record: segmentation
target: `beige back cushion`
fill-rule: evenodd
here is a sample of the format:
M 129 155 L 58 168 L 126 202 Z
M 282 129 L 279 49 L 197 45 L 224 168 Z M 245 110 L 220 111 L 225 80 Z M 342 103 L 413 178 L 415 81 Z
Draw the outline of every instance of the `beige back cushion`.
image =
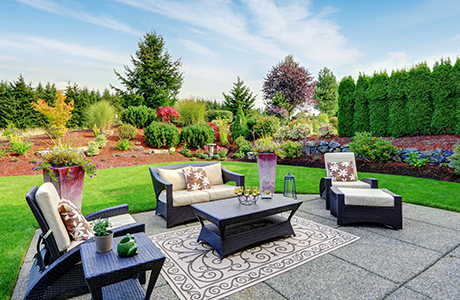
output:
M 223 184 L 222 172 L 221 168 L 221 164 L 220 162 L 215 164 L 209 165 L 204 167 L 205 170 L 211 186 L 215 185 L 219 185 Z
M 52 232 L 58 247 L 59 251 L 65 251 L 69 246 L 71 241 L 68 233 L 61 218 L 58 207 L 60 199 L 59 195 L 53 184 L 51 182 L 47 182 L 40 186 L 36 193 L 36 200 L 39 207 L 42 213 Z
M 181 169 L 164 169 L 158 168 L 158 172 L 163 179 L 173 184 L 173 191 L 186 189 L 187 187 L 186 181 L 184 173 Z M 183 169 L 187 169 L 190 168 L 191 170 L 191 166 L 187 166 L 189 167 L 183 168 Z
M 326 171 L 326 177 L 331 177 L 331 175 L 329 172 L 327 165 L 328 162 L 337 162 L 350 161 L 352 162 L 355 178 L 358 178 L 356 165 L 355 156 L 353 152 L 335 152 L 333 153 L 328 153 L 324 154 L 324 158 Z

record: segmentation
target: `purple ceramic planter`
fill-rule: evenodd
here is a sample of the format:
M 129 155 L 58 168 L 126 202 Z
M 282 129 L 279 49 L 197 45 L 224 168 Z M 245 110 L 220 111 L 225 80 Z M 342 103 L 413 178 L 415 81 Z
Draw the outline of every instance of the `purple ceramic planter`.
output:
M 259 185 L 263 194 L 266 190 L 270 190 L 273 194 L 275 190 L 276 177 L 277 153 L 259 153 L 258 156 L 258 161 L 259 181 Z
M 50 176 L 47 169 L 43 169 L 44 182 L 52 182 L 61 197 L 70 201 L 81 211 L 82 202 L 82 198 L 84 179 L 85 172 L 81 167 L 77 166 L 73 167 L 67 167 L 55 168 L 55 174 L 58 175 L 59 181 L 53 180 Z M 73 177 L 66 179 L 69 169 L 72 169 L 72 173 Z

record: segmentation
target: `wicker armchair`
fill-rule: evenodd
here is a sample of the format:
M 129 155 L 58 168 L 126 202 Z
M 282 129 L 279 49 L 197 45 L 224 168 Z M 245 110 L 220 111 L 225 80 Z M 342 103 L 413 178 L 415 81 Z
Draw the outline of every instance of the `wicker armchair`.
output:
M 321 178 L 320 182 L 319 189 L 320 196 L 326 200 L 326 209 L 330 210 L 330 201 L 331 187 L 333 186 L 337 187 L 356 188 L 378 188 L 378 179 L 372 178 L 364 178 L 359 180 L 351 181 L 334 181 L 332 178 L 327 164 L 331 162 L 350 162 L 353 168 L 353 172 L 354 178 L 358 178 L 357 173 L 357 169 L 356 165 L 355 156 L 353 152 L 336 152 L 334 153 L 326 153 L 324 157 L 326 173 L 326 177 Z
M 52 230 L 38 204 L 36 198 L 36 194 L 39 187 L 34 185 L 26 195 L 26 199 L 40 227 L 42 232 L 37 243 L 37 251 L 33 265 L 31 270 L 28 284 L 24 299 L 63 299 L 88 293 L 90 293 L 85 281 L 79 248 L 79 244 L 70 250 L 60 251 Z M 104 218 L 118 216 L 129 213 L 129 208 L 127 204 L 105 209 L 85 216 L 88 221 L 94 220 L 98 218 Z M 121 236 L 130 233 L 145 232 L 145 223 L 136 222 L 130 224 L 114 228 L 112 230 L 115 236 Z M 145 283 L 145 274 L 141 274 L 140 279 Z M 92 242 L 94 238 L 84 241 L 84 243 Z

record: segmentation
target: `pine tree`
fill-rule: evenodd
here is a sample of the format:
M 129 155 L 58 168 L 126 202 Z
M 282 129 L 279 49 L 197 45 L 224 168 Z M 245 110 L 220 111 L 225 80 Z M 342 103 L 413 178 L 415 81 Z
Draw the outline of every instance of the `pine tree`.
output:
M 236 118 L 230 128 L 233 142 L 240 136 L 244 136 L 242 137 L 247 138 L 249 137 L 249 130 L 245 115 L 241 107 L 239 107 L 236 114 Z
M 434 108 L 431 93 L 431 81 L 430 70 L 426 63 L 420 63 L 409 70 L 408 89 L 408 98 L 407 107 L 409 122 L 409 135 L 418 135 L 431 134 L 431 124 Z
M 8 124 L 13 122 L 14 118 L 14 111 L 13 106 L 14 102 L 12 98 L 10 85 L 9 85 L 7 81 L 0 80 L 0 128 L 5 128 L 9 125 Z
M 431 126 L 434 134 L 441 134 L 454 133 L 457 125 L 456 107 L 458 107 L 452 98 L 454 93 L 454 83 L 451 81 L 452 77 L 451 75 L 452 67 L 450 59 L 445 60 L 441 58 L 441 62 L 436 62 L 431 74 L 432 84 L 432 94 L 434 105 L 434 111 Z
M 377 136 L 388 136 L 388 81 L 389 77 L 386 72 L 382 72 L 378 73 L 374 73 L 374 74 L 370 81 L 370 85 L 368 90 L 369 102 L 369 117 L 370 131 Z
M 138 49 L 133 57 L 131 55 L 131 61 L 133 65 L 133 69 L 125 65 L 125 78 L 115 70 L 115 74 L 126 89 L 122 90 L 111 85 L 122 96 L 124 107 L 132 106 L 145 105 L 154 109 L 167 106 L 174 106 L 175 102 L 183 81 L 183 75 L 179 69 L 182 64 L 180 60 L 173 61 L 166 49 L 164 40 L 162 36 L 153 31 L 144 35 L 143 39 L 138 44 Z
M 391 136 L 395 137 L 399 137 L 404 136 L 408 134 L 409 119 L 407 117 L 407 100 L 408 102 L 407 91 L 408 93 L 407 86 L 409 77 L 409 73 L 405 70 L 399 70 L 397 71 L 393 71 L 388 81 L 388 89 L 389 111 L 389 132 Z
M 12 108 L 12 121 L 17 128 L 24 129 L 30 127 L 39 127 L 37 120 L 40 114 L 35 111 L 30 104 L 35 100 L 35 94 L 34 90 L 30 84 L 26 84 L 23 76 L 20 75 L 17 81 L 13 83 L 11 92 L 12 96 L 13 103 Z
M 354 110 L 354 96 L 355 84 L 353 78 L 350 76 L 343 78 L 340 83 L 338 89 L 338 132 L 339 136 L 344 137 L 350 137 L 354 135 L 354 126 L 353 122 Z
M 235 116 L 240 106 L 245 114 L 248 114 L 254 106 L 254 103 L 256 99 L 256 95 L 253 95 L 253 92 L 245 85 L 243 79 L 242 81 L 238 75 L 237 82 L 233 84 L 233 87 L 228 95 L 223 92 L 224 99 L 225 97 L 223 104 L 226 110 L 231 111 Z
M 332 71 L 325 67 L 321 70 L 319 72 L 317 84 L 316 83 L 314 98 L 318 103 L 316 107 L 320 111 L 332 116 L 337 112 L 338 106 L 338 84 L 335 76 Z
M 370 132 L 369 115 L 369 107 L 368 90 L 370 82 L 370 76 L 365 75 L 360 73 L 357 81 L 355 90 L 354 95 L 355 100 L 354 113 L 354 132 Z

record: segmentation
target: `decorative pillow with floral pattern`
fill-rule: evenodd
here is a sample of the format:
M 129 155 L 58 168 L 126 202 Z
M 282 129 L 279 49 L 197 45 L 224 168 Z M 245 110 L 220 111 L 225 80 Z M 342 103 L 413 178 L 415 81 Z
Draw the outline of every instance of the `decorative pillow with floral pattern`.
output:
M 61 199 L 58 208 L 62 219 L 66 227 L 68 232 L 73 239 L 77 241 L 86 240 L 94 236 L 93 230 L 88 222 L 85 218 L 72 202 L 65 199 Z
M 209 179 L 208 179 L 206 171 L 202 168 L 190 168 L 188 169 L 183 169 L 187 185 L 187 190 L 190 191 L 194 191 L 198 190 L 209 189 L 210 187 Z
M 344 161 L 342 162 L 328 162 L 327 165 L 330 177 L 331 177 L 332 181 L 357 181 L 358 179 L 355 175 L 355 174 L 352 161 Z

